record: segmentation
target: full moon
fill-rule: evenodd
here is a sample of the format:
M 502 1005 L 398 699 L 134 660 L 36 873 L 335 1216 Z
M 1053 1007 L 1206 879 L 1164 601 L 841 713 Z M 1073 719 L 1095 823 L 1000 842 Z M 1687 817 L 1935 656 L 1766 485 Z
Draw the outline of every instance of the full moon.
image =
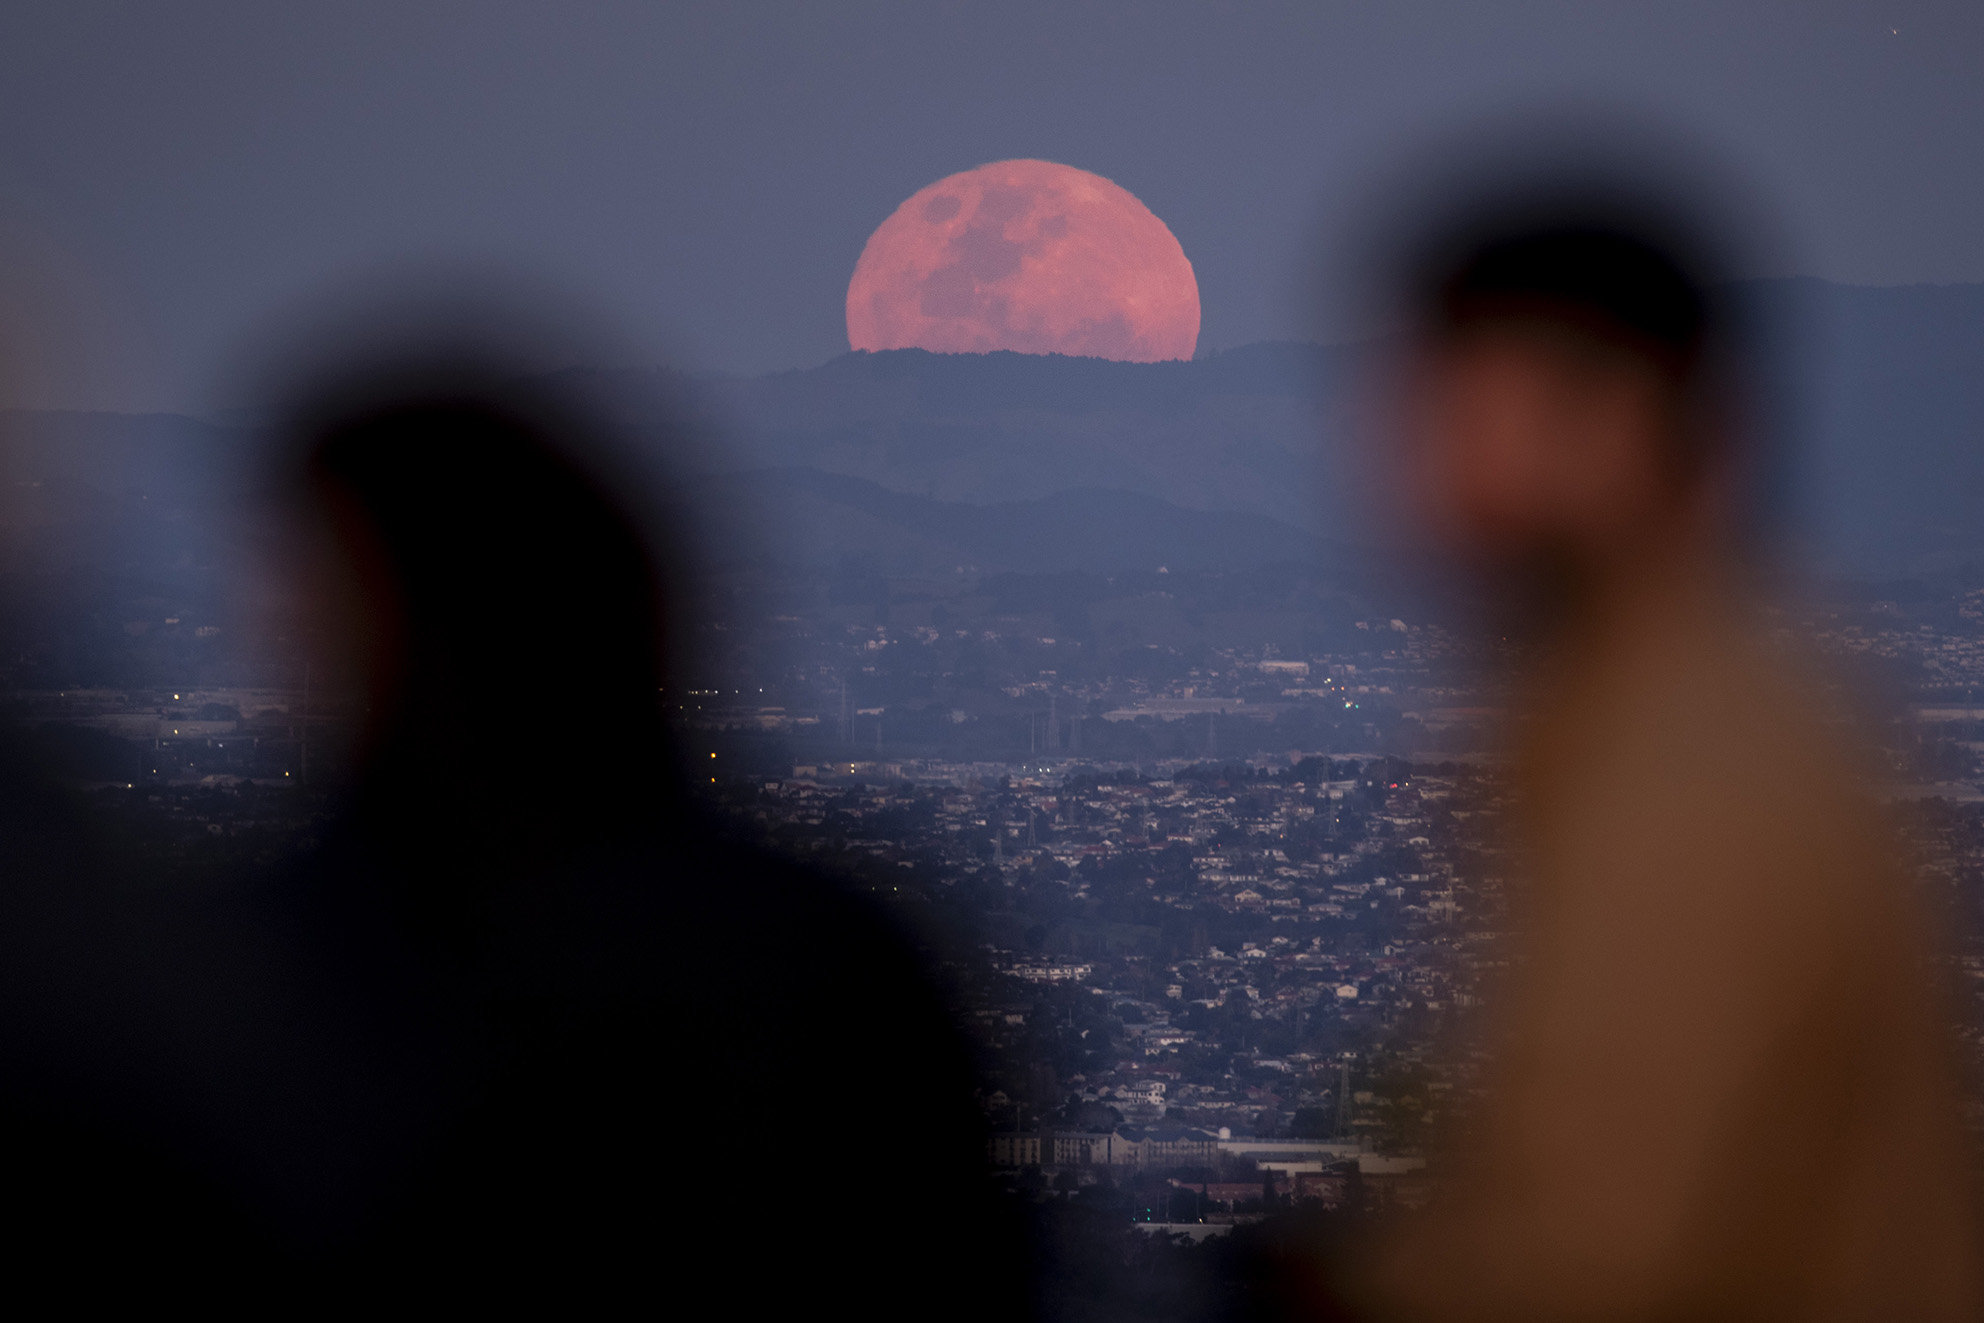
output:
M 1015 351 L 1147 362 L 1192 357 L 1201 323 L 1198 289 L 1191 264 L 1168 227 L 1131 193 L 1102 176 L 1048 161 L 1021 159 L 991 163 L 939 180 L 909 197 L 868 238 L 848 287 L 846 309 L 849 344 L 855 350 L 918 348 L 939 352 Z

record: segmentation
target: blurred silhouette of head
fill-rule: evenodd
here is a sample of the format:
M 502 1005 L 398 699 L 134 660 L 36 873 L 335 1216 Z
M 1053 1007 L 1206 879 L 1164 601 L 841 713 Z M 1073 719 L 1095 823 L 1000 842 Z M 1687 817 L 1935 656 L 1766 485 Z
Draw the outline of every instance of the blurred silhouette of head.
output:
M 345 640 L 358 653 L 370 710 L 360 775 L 361 807 L 378 824 L 413 815 L 460 825 L 448 847 L 524 860 L 605 843 L 655 809 L 671 779 L 660 714 L 662 611 L 659 576 L 634 522 L 580 461 L 594 440 L 576 412 L 485 379 L 445 376 L 350 390 L 307 422 L 309 487 L 333 532 L 333 556 L 340 562 Z
M 1408 510 L 1441 551 L 1471 565 L 1575 595 L 1669 548 L 1705 544 L 1716 535 L 1713 494 L 1726 469 L 1732 435 L 1725 390 L 1731 360 L 1730 328 L 1709 246 L 1661 204 L 1590 186 L 1562 185 L 1458 208 L 1413 253 L 1405 280 L 1412 330 L 1399 412 Z

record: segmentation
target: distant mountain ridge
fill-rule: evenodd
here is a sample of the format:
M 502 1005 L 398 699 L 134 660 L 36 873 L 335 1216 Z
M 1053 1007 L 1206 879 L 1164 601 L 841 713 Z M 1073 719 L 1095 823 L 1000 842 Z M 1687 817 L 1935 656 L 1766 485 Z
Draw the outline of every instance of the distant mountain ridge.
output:
M 682 496 L 709 512 L 715 560 L 825 568 L 837 559 L 879 565 L 1020 568 L 1221 567 L 1330 556 L 1362 535 L 1357 484 L 1345 475 L 1359 348 L 1266 342 L 1187 362 L 1140 364 L 1022 354 L 938 355 L 915 350 L 843 355 L 815 368 L 746 379 L 599 371 L 573 373 L 687 489 Z M 1885 576 L 1984 566 L 1984 285 L 1864 288 L 1788 279 L 1743 287 L 1773 325 L 1797 451 L 1784 500 L 1816 566 L 1837 574 Z M 161 599 L 198 590 L 229 557 L 246 554 L 233 536 L 257 454 L 252 434 L 175 415 L 0 412 L 0 528 L 13 563 L 123 575 Z
M 1337 451 L 1324 438 L 1335 430 L 1352 351 L 1276 342 L 1251 346 L 1204 360 L 1148 364 L 1018 354 L 942 355 L 916 350 L 844 355 L 818 368 L 749 379 L 701 379 L 670 383 L 677 407 L 688 406 L 699 466 L 715 471 L 804 468 L 864 478 L 886 488 L 951 502 L 984 505 L 1024 501 L 1082 489 L 1127 491 L 1188 509 L 1260 514 L 1289 525 L 1339 537 L 1346 529 L 1326 467 Z M 642 391 L 624 376 L 599 374 L 606 396 L 639 400 Z M 665 427 L 660 408 L 642 422 Z
M 1802 530 L 1821 566 L 1838 572 L 1863 575 L 1933 572 L 1984 562 L 1984 284 L 1861 288 L 1794 279 L 1757 286 L 1775 323 L 1790 328 L 1789 351 L 1801 359 L 1794 384 L 1799 388 L 1798 451 L 1790 458 Z
M 1263 342 L 1192 362 L 1141 364 L 1017 354 L 941 355 L 912 350 L 846 355 L 806 371 L 698 382 L 700 430 L 724 440 L 705 451 L 712 468 L 810 468 L 865 478 L 885 488 L 968 504 L 998 504 L 1088 488 L 1133 492 L 1182 508 L 1258 515 L 1343 543 L 1368 532 L 1348 460 L 1359 347 Z M 1748 282 L 1737 290 L 1765 328 L 1766 389 L 1789 447 L 1775 504 L 1817 568 L 1852 575 L 1892 575 L 1984 563 L 1984 285 L 1859 287 L 1792 279 Z
M 742 536 L 718 550 L 719 562 L 758 561 L 790 569 L 833 566 L 895 577 L 933 577 L 1004 572 L 1049 573 L 1079 570 L 1106 575 L 1163 568 L 1181 571 L 1243 571 L 1281 562 L 1338 563 L 1343 553 L 1303 530 L 1261 516 L 1185 509 L 1154 498 L 1120 491 L 1079 489 L 1023 501 L 972 505 L 891 491 L 865 479 L 807 469 L 780 469 L 708 477 L 697 482 L 694 499 L 719 504 L 742 526 Z

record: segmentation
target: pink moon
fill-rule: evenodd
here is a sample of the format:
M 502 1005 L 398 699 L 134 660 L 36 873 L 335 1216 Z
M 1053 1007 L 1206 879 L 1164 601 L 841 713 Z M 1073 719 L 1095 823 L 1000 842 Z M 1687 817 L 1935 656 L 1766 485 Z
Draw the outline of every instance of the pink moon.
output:
M 1191 264 L 1168 227 L 1131 193 L 1099 175 L 1043 160 L 996 161 L 940 180 L 911 195 L 868 238 L 847 290 L 846 315 L 850 348 L 871 351 L 907 348 L 953 353 L 1005 350 L 1148 362 L 1192 357 L 1201 323 L 1198 288 Z

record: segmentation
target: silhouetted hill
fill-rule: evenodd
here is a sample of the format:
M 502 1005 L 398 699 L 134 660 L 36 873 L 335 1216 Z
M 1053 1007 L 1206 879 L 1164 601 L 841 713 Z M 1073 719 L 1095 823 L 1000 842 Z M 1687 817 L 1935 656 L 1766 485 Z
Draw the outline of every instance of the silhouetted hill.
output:
M 889 489 L 975 505 L 1001 504 L 1088 488 L 1146 495 L 1178 508 L 1255 514 L 1341 542 L 1361 538 L 1357 494 L 1345 489 L 1347 418 L 1357 348 L 1274 343 L 1240 348 L 1206 360 L 1152 364 L 1016 354 L 942 355 L 913 351 L 846 355 L 812 370 L 692 383 L 703 402 L 702 430 L 721 439 L 705 456 L 717 468 L 806 468 L 860 477 Z M 1775 332 L 1771 355 L 1791 396 L 1785 508 L 1791 531 L 1819 566 L 1836 573 L 1882 576 L 1984 563 L 1984 285 L 1858 287 L 1783 279 L 1744 286 Z
M 179 416 L 15 411 L 0 413 L 0 656 L 17 685 L 128 684 L 167 673 L 181 683 L 237 678 L 236 627 L 245 577 L 253 569 L 247 495 L 253 480 L 243 434 Z
M 246 479 L 240 464 L 243 437 L 236 431 L 180 415 L 8 410 L 0 412 L 0 478 L 11 488 L 40 483 L 67 483 L 105 492 L 132 492 L 156 501 L 197 504 L 228 496 Z
M 717 550 L 719 562 L 762 561 L 792 569 L 820 568 L 851 569 L 892 576 L 927 577 L 1009 571 L 1036 573 L 1078 570 L 1107 574 L 1168 568 L 1179 571 L 1247 570 L 1283 561 L 1315 562 L 1340 556 L 1311 533 L 1259 516 L 1185 509 L 1151 497 L 1118 491 L 1081 489 L 1025 501 L 971 505 L 894 492 L 868 480 L 807 469 L 783 469 L 709 478 L 699 484 L 698 499 L 732 510 L 743 535 Z
M 1805 351 L 1803 451 L 1793 456 L 1808 537 L 1819 561 L 1831 570 L 1860 575 L 1924 572 L 1984 563 L 1984 285 L 1853 287 L 1800 279 L 1759 285 L 1779 321 L 1797 329 L 1793 349 Z
M 577 373 L 694 483 L 697 507 L 738 510 L 716 550 L 718 560 L 1049 568 L 1249 565 L 1309 556 L 1357 540 L 1359 492 L 1341 476 L 1356 349 L 1277 343 L 1248 346 L 1199 361 L 1144 364 L 1022 354 L 941 355 L 915 351 L 844 355 L 816 368 L 744 379 L 619 372 Z M 1832 573 L 1893 576 L 1984 565 L 1984 285 L 1868 289 L 1792 279 L 1745 287 L 1775 317 L 1797 389 L 1796 524 L 1818 564 Z M 252 455 L 248 433 L 169 415 L 0 412 L 0 521 L 10 592 L 89 609 L 109 628 L 155 616 L 217 615 L 218 572 L 246 554 L 239 532 Z
M 1022 354 L 940 355 L 916 350 L 847 354 L 815 369 L 750 379 L 702 379 L 678 384 L 674 394 L 696 402 L 705 464 L 718 469 L 807 468 L 864 478 L 892 490 L 976 505 L 1023 501 L 1086 488 L 1145 495 L 1184 509 L 1252 512 L 1337 539 L 1348 531 L 1329 472 L 1349 351 L 1297 344 L 1260 344 L 1199 361 L 1144 364 Z M 606 380 L 626 398 L 640 399 L 639 384 L 624 376 Z

